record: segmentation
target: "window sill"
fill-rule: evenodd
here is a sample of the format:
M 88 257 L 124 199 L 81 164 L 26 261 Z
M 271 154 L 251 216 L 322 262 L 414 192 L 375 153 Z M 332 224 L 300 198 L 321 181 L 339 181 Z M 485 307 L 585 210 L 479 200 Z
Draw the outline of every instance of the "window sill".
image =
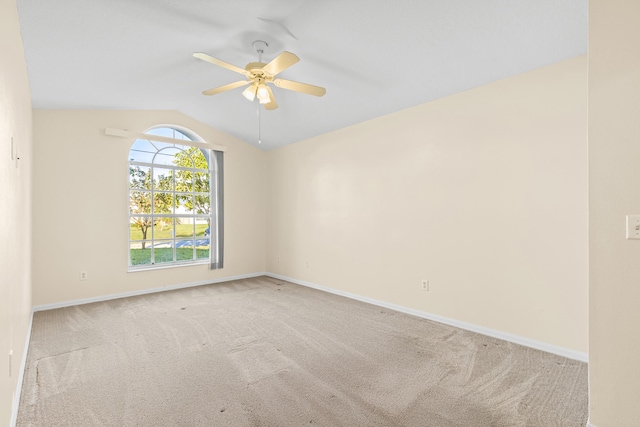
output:
M 146 265 L 139 267 L 129 267 L 127 271 L 128 273 L 145 272 L 159 270 L 175 268 L 196 266 L 203 265 L 207 265 L 211 262 L 208 260 L 201 261 L 188 263 L 164 264 L 149 266 L 151 265 Z

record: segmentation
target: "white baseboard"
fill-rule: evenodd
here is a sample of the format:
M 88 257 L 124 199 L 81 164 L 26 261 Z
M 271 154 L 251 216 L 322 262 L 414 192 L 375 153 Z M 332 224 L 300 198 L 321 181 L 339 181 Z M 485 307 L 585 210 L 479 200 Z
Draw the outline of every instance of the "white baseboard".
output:
M 588 354 L 558 346 L 538 341 L 512 334 L 457 320 L 379 300 L 374 299 L 348 292 L 338 290 L 305 281 L 268 272 L 256 272 L 243 275 L 224 277 L 202 281 L 128 292 L 97 297 L 36 306 L 32 307 L 34 312 L 103 301 L 127 297 L 198 286 L 229 281 L 256 277 L 264 275 L 308 287 L 342 296 L 375 305 L 456 327 L 543 351 L 555 354 L 571 359 L 588 363 Z
M 30 315 L 29 323 L 25 341 L 24 349 L 22 355 L 22 359 L 18 375 L 17 386 L 13 397 L 12 408 L 12 412 L 10 422 L 10 427 L 15 427 L 17 423 L 18 412 L 21 395 L 22 387 L 26 365 L 32 327 L 33 315 L 33 310 Z
M 413 309 L 347 292 L 334 289 L 308 282 L 280 275 L 267 272 L 267 276 L 338 295 L 375 305 L 445 324 L 492 337 L 561 356 L 582 362 L 588 363 L 588 354 L 519 336 L 512 334 L 484 327 Z
M 589 422 L 587 422 L 586 427 L 597 427 Z
M 89 298 L 61 302 L 57 303 L 34 306 L 33 312 L 48 310 L 103 301 L 141 295 L 199 286 L 217 283 L 256 277 L 267 275 L 265 272 L 258 272 L 241 275 L 224 277 L 189 283 L 184 284 L 172 285 L 148 289 L 140 290 Z

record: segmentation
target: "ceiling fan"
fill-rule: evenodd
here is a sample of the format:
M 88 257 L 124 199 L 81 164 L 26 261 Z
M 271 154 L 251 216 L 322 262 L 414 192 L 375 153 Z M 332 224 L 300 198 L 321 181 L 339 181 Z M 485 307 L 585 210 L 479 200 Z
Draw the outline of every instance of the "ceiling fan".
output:
M 259 61 L 247 64 L 244 69 L 228 63 L 204 53 L 193 53 L 194 57 L 214 64 L 245 76 L 247 80 L 241 80 L 221 86 L 203 91 L 202 94 L 210 96 L 244 86 L 249 85 L 243 92 L 244 96 L 251 101 L 257 98 L 260 104 L 264 104 L 266 110 L 273 110 L 279 107 L 271 89 L 266 83 L 271 83 L 280 88 L 321 97 L 326 94 L 326 88 L 274 77 L 300 60 L 295 54 L 285 51 L 280 54 L 267 64 L 262 62 L 262 54 L 268 45 L 266 42 L 258 40 L 252 44 L 259 56 Z

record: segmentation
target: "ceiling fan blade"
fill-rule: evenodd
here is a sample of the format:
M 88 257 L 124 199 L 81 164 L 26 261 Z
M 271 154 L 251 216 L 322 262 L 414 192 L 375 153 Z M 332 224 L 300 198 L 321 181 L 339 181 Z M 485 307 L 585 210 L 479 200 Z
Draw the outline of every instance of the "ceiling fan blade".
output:
M 271 100 L 272 101 L 266 104 L 265 105 L 265 109 L 270 110 L 274 110 L 278 108 L 278 105 L 275 99 L 273 92 L 269 86 L 265 85 L 269 94 L 269 96 Z
M 219 59 L 213 57 L 204 53 L 198 52 L 193 54 L 194 57 L 211 63 L 227 69 L 247 76 L 247 71 L 244 69 L 228 63 Z
M 283 79 L 277 79 L 272 82 L 277 86 L 277 87 L 320 97 L 326 94 L 326 89 L 322 87 L 312 85 Z
M 262 70 L 274 76 L 298 62 L 299 58 L 295 54 L 285 51 L 284 51 L 262 68 Z
M 240 87 L 244 86 L 250 83 L 250 81 L 239 81 L 231 83 L 221 86 L 207 90 L 203 91 L 202 94 L 205 95 L 209 96 L 213 95 L 230 90 Z

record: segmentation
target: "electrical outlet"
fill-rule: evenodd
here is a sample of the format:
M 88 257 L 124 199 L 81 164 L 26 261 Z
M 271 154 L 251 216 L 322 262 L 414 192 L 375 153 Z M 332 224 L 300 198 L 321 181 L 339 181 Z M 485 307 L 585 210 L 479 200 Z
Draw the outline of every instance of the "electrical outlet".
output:
M 87 280 L 87 271 L 83 270 L 81 270 L 80 273 L 80 280 L 83 281 Z
M 9 355 L 9 377 L 13 376 L 12 375 L 12 358 L 13 352 L 14 351 L 10 350 Z
M 306 268 L 309 268 L 309 262 L 306 262 L 305 264 Z
M 429 284 L 428 280 L 422 280 L 422 290 L 425 291 L 429 291 Z
M 277 263 L 280 263 L 281 258 L 279 254 L 277 257 Z

